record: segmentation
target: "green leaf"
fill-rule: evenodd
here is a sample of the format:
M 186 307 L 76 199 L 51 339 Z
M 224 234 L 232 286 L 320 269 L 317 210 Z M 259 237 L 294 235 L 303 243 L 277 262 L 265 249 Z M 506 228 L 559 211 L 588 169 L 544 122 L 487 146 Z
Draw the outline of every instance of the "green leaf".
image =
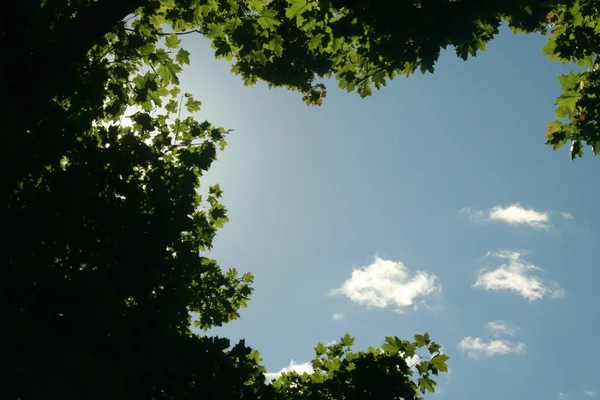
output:
M 161 107 L 162 105 L 162 101 L 160 93 L 157 91 L 148 91 L 148 98 L 153 101 L 156 106 Z
M 312 9 L 312 5 L 309 0 L 287 0 L 289 6 L 286 10 L 286 17 L 291 19 L 300 15 L 304 12 Z
M 265 54 L 264 51 L 260 50 L 256 50 L 254 51 L 253 52 L 253 58 L 258 62 L 263 65 L 267 63 L 268 61 L 268 59 Z
M 559 75 L 557 79 L 562 86 L 568 89 L 572 89 L 576 87 L 580 84 L 581 80 L 581 73 L 576 73 L 572 71 L 568 74 L 563 74 Z
M 344 346 L 349 347 L 353 345 L 355 339 L 352 337 L 347 333 L 341 338 L 340 343 Z
M 178 63 L 184 65 L 189 65 L 190 63 L 190 58 L 189 60 L 190 53 L 182 48 L 180 48 L 177 53 L 175 58 Z
M 542 47 L 542 53 L 549 56 L 550 60 L 556 60 L 559 56 L 560 55 L 556 53 L 556 46 L 557 48 L 556 41 L 552 39 L 554 38 L 550 38 L 545 46 Z
M 312 30 L 316 27 L 317 19 L 315 18 L 311 18 L 304 23 L 303 23 L 301 27 L 300 27 L 302 31 L 308 32 Z
M 312 2 L 309 0 L 287 0 L 289 5 L 289 6 L 286 10 L 286 17 L 290 19 L 296 18 L 296 23 L 298 27 L 302 26 L 305 20 L 302 14 L 306 11 L 312 10 L 313 6 Z
M 187 111 L 191 113 L 194 112 L 200 111 L 201 107 L 201 102 L 193 99 L 194 98 L 187 98 L 186 101 L 185 106 Z
M 214 198 L 219 198 L 222 196 L 223 192 L 223 190 L 221 189 L 219 184 L 214 184 L 216 185 L 210 186 L 209 190 L 209 194 L 210 194 L 216 197 Z
M 440 351 L 441 347 L 440 345 L 434 342 L 432 342 L 428 347 L 428 351 L 432 354 L 434 354 Z
M 316 34 L 318 35 L 314 35 L 309 42 L 308 45 L 311 50 L 314 50 L 318 48 L 321 44 L 322 40 L 325 35 L 323 34 Z
M 571 112 L 575 111 L 577 103 L 579 99 L 578 93 L 573 91 L 569 91 L 560 95 L 557 99 L 557 106 L 560 108 L 565 108 Z
M 371 80 L 375 85 L 377 89 L 379 89 L 383 86 L 386 86 L 386 75 L 387 75 L 385 71 L 379 71 L 371 76 Z
M 426 333 L 422 335 L 418 334 L 417 333 L 414 337 L 415 342 L 417 346 L 417 347 L 421 347 L 426 346 L 430 343 L 430 339 L 428 334 Z
M 168 112 L 173 113 L 177 112 L 178 108 L 178 103 L 176 100 L 172 99 L 170 99 L 168 103 L 165 106 L 165 108 Z
M 399 348 L 396 343 L 396 341 L 394 337 L 389 336 L 385 338 L 385 342 L 381 347 L 384 352 L 389 353 L 398 353 L 400 349 Z
M 572 20 L 572 25 L 577 27 L 578 26 L 582 26 L 583 24 L 584 19 L 581 11 L 581 7 L 579 3 L 575 3 L 570 9 L 569 11 L 573 19 Z
M 315 348 L 315 352 L 317 356 L 318 357 L 325 354 L 326 352 L 326 348 L 322 343 L 318 343 L 318 344 Z
M 170 60 L 166 61 L 168 62 L 163 63 L 158 67 L 157 72 L 164 82 L 164 84 L 179 84 L 179 79 L 178 81 L 177 73 L 181 72 L 181 67 L 174 63 Z
M 230 61 L 233 57 L 232 48 L 230 44 L 221 38 L 218 38 L 213 41 L 211 45 L 215 50 L 215 56 L 218 60 L 220 58 L 224 58 Z
M 565 118 L 573 113 L 573 110 L 572 110 L 567 107 L 557 107 L 555 111 L 555 114 L 558 119 L 562 119 Z
M 206 33 L 206 37 L 210 39 L 215 39 L 215 38 L 224 36 L 224 30 L 225 26 L 222 24 L 213 23 L 209 23 L 208 26 L 208 32 Z
M 437 354 L 439 355 L 435 355 L 430 361 L 430 365 L 431 364 L 438 370 L 444 372 L 448 372 L 448 369 L 447 362 L 449 358 L 447 355 L 443 354 Z
M 281 24 L 281 22 L 277 17 L 277 11 L 270 9 L 264 9 L 261 14 L 260 18 L 258 20 L 259 25 L 264 29 L 269 30 L 274 30 L 275 27 Z
M 427 391 L 432 393 L 435 392 L 434 386 L 436 386 L 436 383 L 427 376 L 425 376 L 418 379 L 418 385 L 419 389 L 424 395 L 425 391 Z
M 166 36 L 165 43 L 166 47 L 171 48 L 176 48 L 180 46 L 181 41 L 178 36 L 174 33 L 167 37 Z
M 158 29 L 160 29 L 163 23 L 165 23 L 165 19 L 164 16 L 156 14 L 153 14 L 149 19 L 149 21 L 153 28 Z
M 280 35 L 276 35 L 269 43 L 264 45 L 264 49 L 265 48 L 274 52 L 277 57 L 281 56 L 283 52 L 283 39 Z
M 248 0 L 248 5 L 254 10 L 258 12 L 263 12 L 265 8 L 266 2 L 265 0 Z
M 253 274 L 249 272 L 247 272 L 243 274 L 242 278 L 243 282 L 248 283 L 252 283 L 254 279 Z

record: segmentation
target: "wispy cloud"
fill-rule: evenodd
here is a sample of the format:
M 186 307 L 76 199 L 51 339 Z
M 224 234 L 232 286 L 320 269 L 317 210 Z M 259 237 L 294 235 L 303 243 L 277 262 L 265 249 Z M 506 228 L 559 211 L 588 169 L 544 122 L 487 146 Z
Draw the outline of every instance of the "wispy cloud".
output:
M 399 311 L 419 303 L 425 297 L 441 291 L 441 287 L 438 283 L 435 275 L 420 271 L 411 274 L 402 262 L 385 260 L 375 256 L 374 262 L 367 266 L 354 270 L 349 278 L 340 287 L 330 291 L 334 295 L 343 295 L 355 302 L 368 307 L 384 308 L 393 307 Z
M 526 345 L 522 343 L 499 339 L 497 337 L 502 335 L 515 336 L 517 329 L 510 326 L 507 322 L 497 320 L 486 323 L 486 326 L 497 339 L 491 340 L 487 342 L 480 338 L 468 336 L 462 339 L 458 346 L 461 351 L 471 358 L 476 359 L 484 359 L 496 356 L 511 355 L 517 355 L 525 353 L 527 349 Z
M 343 319 L 345 314 L 337 312 L 332 315 L 332 319 L 335 321 L 339 321 Z
M 486 326 L 492 333 L 494 337 L 503 336 L 515 336 L 517 329 L 511 326 L 505 321 L 497 321 L 492 321 L 487 323 Z
M 460 210 L 460 213 L 468 216 L 471 220 L 480 221 L 492 221 L 501 222 L 515 226 L 526 226 L 538 229 L 547 229 L 551 227 L 551 211 L 539 211 L 532 208 L 526 208 L 518 202 L 507 206 L 497 205 L 487 210 L 473 210 L 470 206 Z M 565 219 L 574 219 L 573 214 L 565 212 L 557 212 Z
M 562 212 L 558 212 L 558 214 L 562 216 L 564 219 L 568 219 L 570 220 L 574 219 L 574 215 L 573 217 L 572 213 Z
M 587 397 L 594 398 L 598 397 L 597 396 L 597 391 L 593 390 L 585 390 L 584 393 Z
M 299 364 L 291 360 L 289 366 L 280 370 L 279 372 L 266 372 L 265 376 L 268 382 L 278 379 L 282 374 L 287 372 L 294 371 L 300 374 L 307 373 L 312 374 L 314 371 L 311 362 L 307 362 Z
M 507 260 L 497 268 L 491 271 L 484 269 L 480 270 L 477 280 L 472 286 L 478 288 L 495 291 L 513 291 L 530 301 L 539 300 L 549 295 L 553 298 L 560 298 L 564 296 L 565 292 L 556 282 L 550 281 L 546 281 L 533 273 L 536 271 L 543 271 L 541 268 L 525 261 L 521 259 L 522 254 L 518 252 L 504 250 L 497 253 L 490 253 L 487 255 Z
M 470 219 L 476 221 L 484 220 L 488 217 L 487 216 L 485 211 L 478 210 L 474 210 L 470 205 L 469 207 L 465 207 L 460 210 L 459 213 L 464 215 L 468 217 Z
M 558 400 L 565 400 L 569 398 L 564 394 L 566 393 L 561 392 L 560 391 L 557 395 Z
M 459 349 L 465 353 L 469 357 L 475 359 L 484 359 L 492 357 L 513 354 L 517 355 L 525 353 L 527 349 L 526 345 L 522 343 L 515 343 L 504 340 L 497 339 L 486 342 L 477 337 L 470 337 L 470 336 L 462 339 L 459 345 Z

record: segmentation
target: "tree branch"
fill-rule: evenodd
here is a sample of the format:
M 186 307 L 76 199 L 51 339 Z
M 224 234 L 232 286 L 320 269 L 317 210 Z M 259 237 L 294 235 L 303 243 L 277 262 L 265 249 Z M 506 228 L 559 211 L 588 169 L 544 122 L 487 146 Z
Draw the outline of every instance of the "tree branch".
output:
M 181 32 L 163 32 L 155 30 L 151 32 L 153 35 L 162 36 L 170 36 L 174 34 L 178 36 L 188 35 L 189 34 L 193 33 L 206 34 L 206 33 L 201 31 L 198 29 L 192 29 L 194 30 L 190 30 Z M 125 30 L 130 32 L 134 32 L 137 30 L 130 28 L 125 28 Z

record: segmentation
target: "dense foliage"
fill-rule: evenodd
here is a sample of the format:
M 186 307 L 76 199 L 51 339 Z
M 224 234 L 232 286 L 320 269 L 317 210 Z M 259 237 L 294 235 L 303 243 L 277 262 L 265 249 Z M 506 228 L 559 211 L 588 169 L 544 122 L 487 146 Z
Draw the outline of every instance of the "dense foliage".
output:
M 545 33 L 552 28 L 545 54 L 583 68 L 559 78 L 564 93 L 557 100 L 556 120 L 548 125 L 547 142 L 557 148 L 572 139 L 572 156 L 581 155 L 585 143 L 600 153 L 597 55 L 600 20 L 596 1 L 446 0 L 398 1 L 348 0 L 19 0 L 4 6 L 0 14 L 1 86 L 4 95 L 0 109 L 5 152 L 3 172 L 7 203 L 2 216 L 5 263 L 0 288 L 3 398 L 18 399 L 120 398 L 179 399 L 203 396 L 210 398 L 412 398 L 434 388 L 430 375 L 446 369 L 446 358 L 427 337 L 417 336 L 413 344 L 390 337 L 382 349 L 351 353 L 351 337 L 344 337 L 339 345 L 316 347 L 315 373 L 302 376 L 286 374 L 273 385 L 266 385 L 258 354 L 241 343 L 231 347 L 228 340 L 192 335 L 190 324 L 206 329 L 234 320 L 251 295 L 252 274 L 222 269 L 215 261 L 203 256 L 217 231 L 227 220 L 218 185 L 199 192 L 199 179 L 226 144 L 227 130 L 188 116 L 200 110 L 200 103 L 179 88 L 178 75 L 189 61 L 189 52 L 180 47 L 181 35 L 202 34 L 211 40 L 217 57 L 232 61 L 232 70 L 250 84 L 259 80 L 300 92 L 307 104 L 319 105 L 325 96 L 327 78 L 335 78 L 341 88 L 367 96 L 400 73 L 432 72 L 441 50 L 452 47 L 463 60 L 475 55 L 496 35 L 503 19 L 516 31 Z M 403 360 L 415 354 L 415 347 L 426 347 L 432 356 L 418 363 L 416 380 Z

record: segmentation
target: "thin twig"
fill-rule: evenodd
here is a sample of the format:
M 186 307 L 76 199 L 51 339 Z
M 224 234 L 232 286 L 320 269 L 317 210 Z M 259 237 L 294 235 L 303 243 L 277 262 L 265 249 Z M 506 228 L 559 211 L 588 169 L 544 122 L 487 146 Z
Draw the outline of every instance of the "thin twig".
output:
M 180 122 L 182 105 L 183 101 L 183 94 L 180 98 L 179 108 L 178 113 L 176 127 L 175 137 L 177 138 L 177 137 L 179 133 Z

